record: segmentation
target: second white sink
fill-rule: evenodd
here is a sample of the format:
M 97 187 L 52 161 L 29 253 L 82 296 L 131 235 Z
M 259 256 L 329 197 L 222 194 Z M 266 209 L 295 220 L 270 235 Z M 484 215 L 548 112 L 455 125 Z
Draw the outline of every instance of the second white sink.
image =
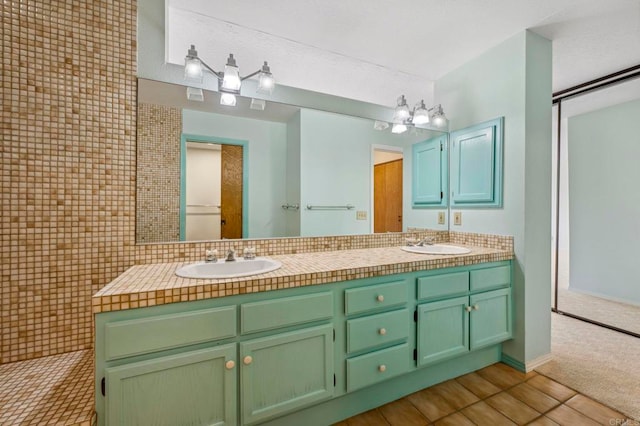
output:
M 255 259 L 247 260 L 240 258 L 234 261 L 228 262 L 221 260 L 217 262 L 199 262 L 183 266 L 176 270 L 176 275 L 185 278 L 214 279 L 224 279 L 256 275 L 277 270 L 283 265 L 278 261 L 264 257 L 256 257 Z
M 463 247 L 456 246 L 443 244 L 432 244 L 434 245 L 414 246 L 402 246 L 401 249 L 408 252 L 424 254 L 449 255 L 464 254 L 471 253 L 470 249 Z

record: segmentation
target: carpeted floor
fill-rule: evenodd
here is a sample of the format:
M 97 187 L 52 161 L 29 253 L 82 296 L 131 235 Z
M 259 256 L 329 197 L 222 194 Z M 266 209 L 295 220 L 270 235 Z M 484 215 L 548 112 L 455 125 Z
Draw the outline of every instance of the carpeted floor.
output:
M 640 421 L 640 339 L 557 314 L 552 314 L 552 348 L 553 360 L 537 368 L 537 372 L 562 383 L 635 419 Z

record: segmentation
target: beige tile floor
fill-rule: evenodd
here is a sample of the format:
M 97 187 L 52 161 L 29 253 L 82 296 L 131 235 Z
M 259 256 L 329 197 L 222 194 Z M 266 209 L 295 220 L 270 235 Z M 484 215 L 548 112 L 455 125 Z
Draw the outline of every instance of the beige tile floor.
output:
M 622 425 L 626 420 L 621 414 L 568 388 L 561 384 L 537 373 L 522 373 L 499 363 L 477 371 L 422 390 L 406 397 L 338 423 L 339 426 L 370 425 L 401 426 L 424 425 L 508 425 L 521 424 L 544 425 Z M 93 355 L 91 351 L 79 351 L 39 359 L 0 365 L 0 425 L 74 425 L 89 426 L 95 422 L 93 407 Z M 639 426 L 639 422 L 630 420 L 627 426 Z

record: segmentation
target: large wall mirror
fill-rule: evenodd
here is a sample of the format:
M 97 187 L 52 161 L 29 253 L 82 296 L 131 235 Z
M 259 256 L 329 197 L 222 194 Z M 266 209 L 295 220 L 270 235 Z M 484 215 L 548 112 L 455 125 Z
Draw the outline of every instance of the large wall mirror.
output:
M 448 217 L 445 207 L 417 208 L 412 205 L 412 145 L 441 136 L 446 132 L 423 128 L 414 128 L 404 134 L 392 134 L 390 129 L 377 129 L 374 120 L 269 101 L 262 107 L 250 98 L 239 97 L 235 107 L 220 106 L 218 92 L 204 90 L 203 101 L 188 100 L 184 86 L 139 78 L 138 86 L 136 243 L 150 243 L 238 238 L 261 238 L 366 234 L 374 232 L 399 232 L 411 228 L 448 229 L 441 217 Z

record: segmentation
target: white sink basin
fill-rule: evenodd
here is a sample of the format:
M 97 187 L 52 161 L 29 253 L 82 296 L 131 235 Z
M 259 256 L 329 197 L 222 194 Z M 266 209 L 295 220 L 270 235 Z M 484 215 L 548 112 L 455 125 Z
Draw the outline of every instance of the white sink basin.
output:
M 467 248 L 457 246 L 442 244 L 432 244 L 434 245 L 414 246 L 402 246 L 401 249 L 408 252 L 423 254 L 448 255 L 465 254 L 472 252 Z
M 241 258 L 231 262 L 226 262 L 223 260 L 219 260 L 215 263 L 199 262 L 183 266 L 176 270 L 175 275 L 186 278 L 213 279 L 223 279 L 256 275 L 276 270 L 282 266 L 280 262 L 275 260 L 263 257 L 257 257 L 252 260 L 245 260 Z

